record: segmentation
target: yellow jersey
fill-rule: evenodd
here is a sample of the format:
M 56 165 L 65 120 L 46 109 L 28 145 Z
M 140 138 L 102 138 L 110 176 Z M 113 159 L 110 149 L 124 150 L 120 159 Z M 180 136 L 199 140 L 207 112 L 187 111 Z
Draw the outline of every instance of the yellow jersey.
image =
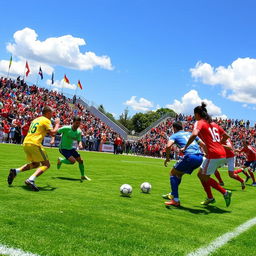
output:
M 48 131 L 52 129 L 51 121 L 47 118 L 43 116 L 42 116 L 33 120 L 31 124 L 27 135 L 24 140 L 23 144 L 33 144 L 38 146 L 42 146 L 42 142 Z

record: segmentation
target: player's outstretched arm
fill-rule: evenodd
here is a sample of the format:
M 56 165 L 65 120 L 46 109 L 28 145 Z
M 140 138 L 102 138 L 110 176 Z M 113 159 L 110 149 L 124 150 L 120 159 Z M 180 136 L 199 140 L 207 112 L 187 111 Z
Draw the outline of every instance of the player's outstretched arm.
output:
M 49 131 L 49 135 L 52 136 L 54 136 L 57 132 L 59 128 L 60 124 L 60 120 L 61 119 L 57 118 L 55 120 L 55 127 Z
M 171 148 L 174 143 L 174 141 L 173 140 L 169 140 L 166 145 L 166 158 L 164 162 L 164 166 L 167 167 L 168 163 L 170 160 L 170 156 Z

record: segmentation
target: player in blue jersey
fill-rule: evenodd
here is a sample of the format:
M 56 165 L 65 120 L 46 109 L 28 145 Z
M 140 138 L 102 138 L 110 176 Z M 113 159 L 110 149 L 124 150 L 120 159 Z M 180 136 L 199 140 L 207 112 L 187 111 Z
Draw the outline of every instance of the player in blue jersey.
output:
M 161 196 L 165 199 L 170 199 L 170 201 L 164 203 L 167 206 L 180 206 L 180 202 L 178 194 L 178 188 L 181 182 L 182 176 L 185 174 L 190 174 L 202 164 L 203 158 L 203 154 L 199 146 L 203 147 L 204 149 L 205 145 L 199 138 L 195 138 L 197 139 L 185 150 L 183 158 L 176 163 L 173 167 L 170 172 L 170 177 L 171 193 Z M 167 168 L 167 164 L 170 160 L 170 153 L 171 149 L 174 144 L 179 148 L 183 148 L 187 143 L 188 140 L 191 135 L 191 133 L 183 130 L 182 123 L 178 121 L 173 123 L 173 129 L 174 133 L 170 137 L 167 143 L 166 148 L 166 159 L 164 164 Z

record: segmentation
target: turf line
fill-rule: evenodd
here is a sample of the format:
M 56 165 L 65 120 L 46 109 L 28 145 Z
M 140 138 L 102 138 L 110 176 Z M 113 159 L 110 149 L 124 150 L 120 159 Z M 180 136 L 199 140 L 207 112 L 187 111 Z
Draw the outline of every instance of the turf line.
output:
M 238 236 L 242 233 L 246 231 L 255 225 L 256 225 L 256 217 L 252 219 L 251 219 L 244 223 L 239 226 L 231 232 L 226 233 L 223 235 L 219 237 L 209 244 L 208 246 L 202 247 L 195 251 L 188 254 L 187 256 L 204 256 L 208 255 L 224 245 L 229 241 L 234 238 Z
M 8 247 L 4 245 L 0 244 L 0 254 L 12 256 L 39 256 L 39 255 L 28 252 L 26 252 L 20 249 L 12 248 Z

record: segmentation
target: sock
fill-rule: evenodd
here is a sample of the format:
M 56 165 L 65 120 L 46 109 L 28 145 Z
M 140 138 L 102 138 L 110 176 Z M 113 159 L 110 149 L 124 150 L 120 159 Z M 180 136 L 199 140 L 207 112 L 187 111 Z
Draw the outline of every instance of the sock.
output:
M 248 179 L 250 177 L 248 173 L 246 171 L 242 170 L 242 171 L 245 175 Z
M 234 174 L 234 179 L 235 179 L 241 182 L 242 184 L 244 181 L 241 177 L 236 174 Z
M 238 169 L 234 171 L 234 174 L 237 174 L 243 171 L 243 169 Z
M 217 181 L 213 180 L 215 179 L 209 178 L 208 182 L 207 183 L 212 187 L 217 190 L 224 195 L 226 193 L 226 189 L 225 189 L 218 184 Z
M 176 176 L 171 176 L 170 179 L 170 183 L 173 197 L 177 199 L 179 198 L 178 193 L 178 187 L 181 181 L 181 179 Z
M 83 176 L 84 176 L 85 171 L 84 170 L 84 164 L 83 163 L 79 163 L 79 169 L 82 177 Z
M 36 177 L 35 175 L 31 175 L 29 178 L 30 181 L 35 181 Z
M 60 162 L 66 164 L 72 164 L 68 159 L 64 158 L 60 158 Z
M 218 170 L 216 170 L 214 174 L 216 178 L 217 178 L 219 183 L 223 183 L 222 179 L 221 178 L 220 174 Z
M 203 187 L 207 195 L 208 200 L 209 199 L 213 199 L 213 197 L 210 185 L 209 186 L 208 182 L 205 182 L 200 180 Z
M 253 183 L 255 183 L 255 177 L 252 171 L 250 169 L 249 173 L 252 179 Z

